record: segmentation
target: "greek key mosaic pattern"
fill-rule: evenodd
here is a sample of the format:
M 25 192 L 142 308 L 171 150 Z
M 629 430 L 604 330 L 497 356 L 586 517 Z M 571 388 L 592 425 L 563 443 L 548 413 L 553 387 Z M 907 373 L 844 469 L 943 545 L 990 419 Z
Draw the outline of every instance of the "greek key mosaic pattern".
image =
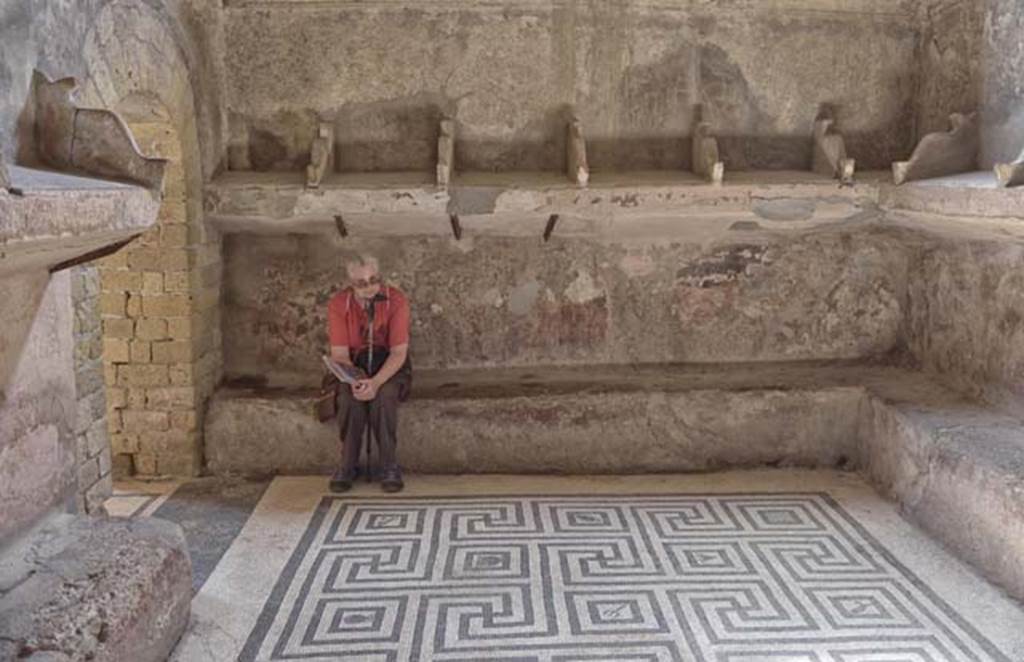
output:
M 567 662 L 585 661 L 846 662 L 1010 662 L 895 559 L 826 494 L 735 494 L 634 497 L 534 497 L 459 499 L 379 499 L 325 498 L 269 599 L 243 653 L 241 660 L 477 661 L 482 660 Z

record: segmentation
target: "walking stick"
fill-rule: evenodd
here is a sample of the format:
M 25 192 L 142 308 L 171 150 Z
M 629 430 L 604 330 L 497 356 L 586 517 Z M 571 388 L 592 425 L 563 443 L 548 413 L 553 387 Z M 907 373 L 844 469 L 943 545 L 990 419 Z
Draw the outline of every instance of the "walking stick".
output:
M 366 305 L 366 310 L 368 321 L 368 344 L 367 375 L 372 378 L 374 365 L 373 360 L 374 338 L 375 305 L 377 301 L 383 298 L 379 293 L 369 299 Z M 372 448 L 372 444 L 375 438 L 372 427 L 370 416 L 367 414 L 365 434 L 366 438 L 367 468 L 367 478 L 368 482 L 373 482 Z M 373 404 L 367 404 L 368 410 Z

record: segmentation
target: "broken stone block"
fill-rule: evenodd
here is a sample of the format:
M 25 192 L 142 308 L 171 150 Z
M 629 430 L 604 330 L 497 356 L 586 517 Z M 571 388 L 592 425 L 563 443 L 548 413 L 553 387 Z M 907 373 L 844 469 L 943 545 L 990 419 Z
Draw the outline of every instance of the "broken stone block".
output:
M 334 158 L 334 130 L 333 125 L 322 121 L 319 126 L 317 136 L 312 143 L 310 163 L 307 167 L 307 178 L 306 185 L 310 188 L 318 188 L 326 173 L 332 169 Z
M 438 157 L 436 171 L 437 187 L 447 187 L 450 182 L 454 169 L 455 126 L 453 119 L 445 118 L 440 123 L 440 130 L 438 142 Z
M 117 114 L 105 109 L 78 108 L 74 102 L 74 93 L 78 83 L 72 78 L 51 81 L 44 75 L 36 70 L 33 81 L 36 106 L 34 132 L 39 154 L 44 163 L 58 170 L 76 170 L 101 177 L 123 179 L 141 184 L 155 194 L 162 189 L 166 160 L 143 156 L 125 122 Z
M 191 566 L 182 530 L 173 523 L 151 518 L 131 519 L 61 515 L 49 521 L 27 539 L 7 549 L 0 558 L 0 639 L 17 658 L 73 660 L 109 660 L 143 662 L 166 660 L 188 623 L 191 595 Z
M 712 135 L 710 124 L 705 122 L 700 122 L 697 126 L 693 139 L 692 152 L 692 167 L 695 174 L 714 184 L 721 184 L 724 178 L 724 163 L 720 160 L 717 139 Z
M 568 124 L 567 137 L 567 162 L 569 179 L 578 186 L 585 187 L 589 181 L 589 169 L 586 150 L 586 145 L 580 120 L 576 115 L 572 114 Z
M 1024 153 L 1018 160 L 1012 163 L 1006 164 L 997 164 L 994 169 L 998 185 L 1001 187 L 1012 187 L 1024 185 Z
M 812 168 L 814 172 L 829 177 L 838 179 L 843 183 L 852 183 L 855 170 L 855 160 L 847 157 L 844 138 L 834 127 L 835 120 L 830 109 L 826 107 L 815 120 L 814 133 L 814 148 L 812 162 Z
M 954 112 L 950 117 L 951 130 L 944 133 L 937 132 L 926 135 L 919 144 L 908 161 L 893 163 L 894 184 L 899 185 L 911 181 L 945 176 L 976 170 L 980 141 L 977 112 L 966 115 Z

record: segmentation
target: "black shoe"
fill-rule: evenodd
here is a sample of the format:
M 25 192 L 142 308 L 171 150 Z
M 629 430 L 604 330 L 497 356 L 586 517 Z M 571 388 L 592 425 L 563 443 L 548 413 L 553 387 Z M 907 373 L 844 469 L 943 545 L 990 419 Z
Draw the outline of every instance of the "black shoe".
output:
M 401 491 L 404 487 L 401 471 L 397 466 L 384 469 L 381 475 L 381 487 L 384 492 L 393 493 Z
M 359 473 L 358 468 L 351 470 L 347 470 L 340 466 L 332 476 L 329 483 L 329 491 L 337 493 L 346 492 L 352 488 L 354 483 L 357 478 Z

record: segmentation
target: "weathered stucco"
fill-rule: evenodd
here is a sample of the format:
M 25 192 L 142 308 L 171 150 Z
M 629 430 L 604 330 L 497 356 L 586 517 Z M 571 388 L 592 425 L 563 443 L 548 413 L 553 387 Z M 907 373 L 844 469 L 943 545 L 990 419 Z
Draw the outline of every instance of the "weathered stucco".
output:
M 462 242 L 431 236 L 344 240 L 316 235 L 277 236 L 229 235 L 225 242 L 225 356 L 227 377 L 269 376 L 271 383 L 309 383 L 318 372 L 317 358 L 326 346 L 326 300 L 345 283 L 343 259 L 348 251 L 367 250 L 379 255 L 391 282 L 407 291 L 413 303 L 412 361 L 424 367 L 590 363 L 751 361 L 864 357 L 884 354 L 894 347 L 901 324 L 905 265 L 898 247 L 879 230 L 821 230 L 804 234 L 749 233 L 736 239 L 725 236 L 705 244 L 662 226 L 663 237 L 618 242 L 583 236 L 553 238 L 543 245 L 537 237 L 477 236 Z
M 338 146 L 337 164 L 344 171 L 432 169 L 440 115 L 449 114 L 457 120 L 456 165 L 469 170 L 559 170 L 565 166 L 565 125 L 570 107 L 576 107 L 588 141 L 588 159 L 592 168 L 687 168 L 695 105 L 700 103 L 721 144 L 726 168 L 805 168 L 810 163 L 813 122 L 821 103 L 835 103 L 850 152 L 865 168 L 883 168 L 912 147 L 918 29 L 907 3 L 852 0 L 788 0 L 770 3 L 727 0 L 697 3 L 615 2 L 470 2 L 439 0 L 418 3 L 350 2 L 257 2 L 230 2 L 226 9 L 226 103 L 230 117 L 233 169 L 298 170 L 306 164 L 319 116 L 334 123 Z
M 908 260 L 908 345 L 926 369 L 938 372 L 962 390 L 1019 414 L 1024 414 L 1024 271 L 1024 239 L 1005 236 L 987 239 L 958 236 L 946 237 L 925 234 L 912 244 Z
M 982 121 L 982 167 L 990 168 L 995 163 L 1011 162 L 1024 154 L 1024 38 L 1024 5 L 1018 0 L 986 0 L 983 47 L 981 58 L 983 70 L 982 93 L 983 108 Z
M 0 316 L 0 540 L 9 540 L 51 509 L 73 510 L 75 506 L 76 468 L 75 437 L 76 411 L 70 282 L 68 272 L 59 273 L 51 279 L 46 271 L 18 276 L 6 276 L 3 280 L 5 297 L 4 314 Z
M 949 115 L 954 112 L 969 113 L 977 110 L 981 99 L 982 43 L 985 0 L 921 0 L 918 10 L 918 20 L 922 30 L 919 44 L 919 84 L 915 97 L 917 108 L 916 136 L 919 140 L 928 133 L 947 131 L 949 123 Z

